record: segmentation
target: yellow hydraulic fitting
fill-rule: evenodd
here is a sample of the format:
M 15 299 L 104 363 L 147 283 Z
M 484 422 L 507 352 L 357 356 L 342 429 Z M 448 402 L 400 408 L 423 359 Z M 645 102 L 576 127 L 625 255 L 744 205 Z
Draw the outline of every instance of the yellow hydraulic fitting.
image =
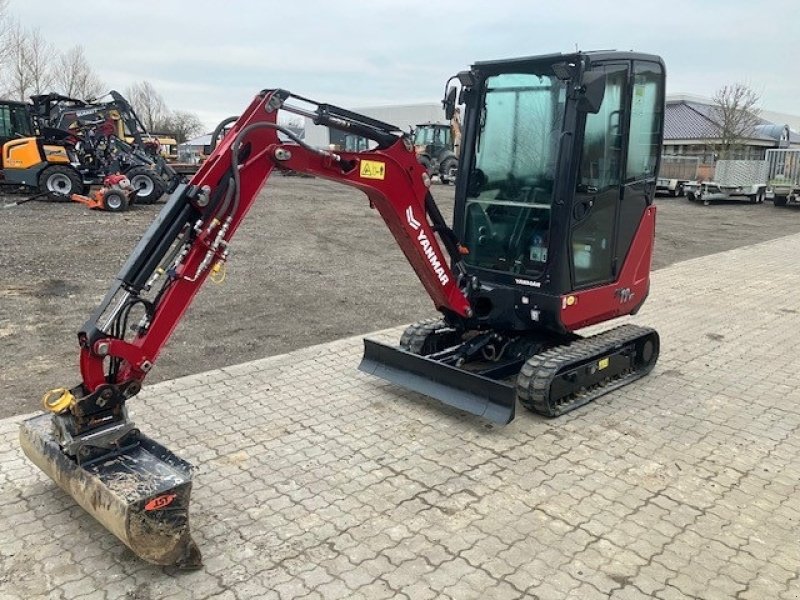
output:
M 58 414 L 62 414 L 68 410 L 71 404 L 74 399 L 74 395 L 70 391 L 65 388 L 56 388 L 44 394 L 42 401 L 45 410 Z
M 210 278 L 213 283 L 218 284 L 222 283 L 225 279 L 226 274 L 224 261 L 218 260 L 213 266 L 209 275 Z

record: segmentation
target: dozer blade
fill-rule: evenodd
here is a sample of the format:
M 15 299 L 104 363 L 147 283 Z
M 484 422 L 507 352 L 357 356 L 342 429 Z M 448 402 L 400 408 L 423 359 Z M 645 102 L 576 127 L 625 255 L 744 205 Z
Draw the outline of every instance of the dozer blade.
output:
M 189 569 L 201 567 L 201 555 L 189 532 L 188 513 L 191 489 L 191 465 L 179 458 L 164 447 L 142 434 L 138 445 L 115 456 L 82 465 L 64 453 L 53 436 L 51 414 L 42 414 L 22 422 L 20 430 L 20 444 L 26 456 L 43 471 L 91 515 L 122 541 L 138 556 L 151 563 Z
M 503 425 L 513 420 L 515 414 L 516 396 L 514 387 L 505 383 L 391 346 L 364 338 L 364 353 L 359 370 L 435 399 L 445 404 Z

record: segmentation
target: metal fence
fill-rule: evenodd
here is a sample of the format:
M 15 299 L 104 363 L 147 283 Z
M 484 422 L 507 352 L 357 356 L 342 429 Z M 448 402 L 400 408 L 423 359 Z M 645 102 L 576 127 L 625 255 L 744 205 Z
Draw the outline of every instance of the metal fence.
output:
M 790 182 L 796 185 L 800 185 L 800 149 L 771 149 L 767 151 L 765 160 L 766 170 L 766 178 L 770 183 L 782 181 L 783 182 Z
M 699 162 L 699 158 L 694 156 L 662 155 L 658 177 L 669 179 L 688 180 L 693 180 L 697 178 Z

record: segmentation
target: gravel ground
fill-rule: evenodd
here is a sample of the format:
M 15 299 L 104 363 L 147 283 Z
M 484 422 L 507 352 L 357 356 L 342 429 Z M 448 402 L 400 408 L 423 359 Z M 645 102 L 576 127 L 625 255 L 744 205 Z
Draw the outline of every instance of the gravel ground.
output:
M 317 179 L 275 177 L 236 236 L 225 283 L 205 286 L 158 361 L 147 381 L 169 379 L 409 322 L 431 314 L 432 305 L 379 217 L 359 192 Z M 54 387 L 69 387 L 78 382 L 76 331 L 104 294 L 134 244 L 156 214 L 158 207 L 141 205 L 124 214 L 93 212 L 75 204 L 33 202 L 0 212 L 0 375 L 0 418 L 37 409 L 43 392 Z M 770 205 L 729 204 L 706 207 L 682 199 L 660 198 L 654 268 L 800 231 L 800 210 L 776 210 Z M 436 186 L 434 193 L 448 219 L 452 207 L 453 187 Z

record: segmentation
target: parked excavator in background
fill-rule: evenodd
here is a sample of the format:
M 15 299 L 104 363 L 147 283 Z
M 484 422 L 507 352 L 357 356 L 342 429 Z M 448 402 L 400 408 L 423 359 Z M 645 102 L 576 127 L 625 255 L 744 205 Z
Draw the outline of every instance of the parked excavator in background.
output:
M 362 370 L 501 425 L 513 420 L 517 402 L 541 415 L 555 418 L 646 375 L 656 365 L 660 339 L 654 330 L 629 324 L 583 337 L 578 330 L 639 311 L 648 294 L 656 211 L 653 200 L 663 134 L 665 70 L 660 57 L 638 53 L 606 51 L 550 55 L 477 63 L 449 80 L 444 102 L 448 120 L 458 104 L 465 106 L 463 142 L 456 184 L 453 227 L 445 222 L 430 191 L 431 178 L 417 160 L 413 140 L 393 125 L 277 89 L 262 90 L 222 138 L 188 185 L 179 185 L 122 268 L 106 296 L 78 333 L 81 380 L 76 386 L 49 391 L 42 400 L 48 412 L 22 422 L 19 439 L 26 455 L 140 557 L 155 563 L 191 568 L 200 565 L 200 552 L 190 536 L 188 513 L 192 482 L 190 465 L 142 433 L 130 419 L 125 404 L 134 396 L 205 279 L 219 277 L 231 253 L 233 236 L 274 170 L 291 170 L 342 183 L 363 191 L 381 217 L 442 317 L 408 326 L 396 347 L 365 339 Z M 323 150 L 308 145 L 277 120 L 281 110 L 372 141 L 375 147 L 356 152 Z

